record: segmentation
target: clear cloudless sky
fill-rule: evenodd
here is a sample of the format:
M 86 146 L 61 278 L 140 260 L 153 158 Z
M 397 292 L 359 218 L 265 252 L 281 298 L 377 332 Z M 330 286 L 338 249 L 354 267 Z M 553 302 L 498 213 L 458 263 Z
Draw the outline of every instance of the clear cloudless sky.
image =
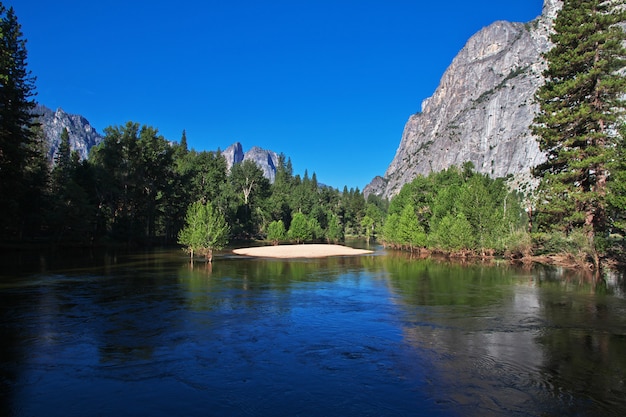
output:
M 397 150 L 407 117 L 421 109 L 421 101 L 432 95 L 448 65 L 472 35 L 498 19 L 525 23 L 540 15 L 544 0 L 473 0 L 422 1 L 414 0 L 173 0 L 4 0 L 5 7 L 13 6 L 27 41 L 28 67 L 36 78 L 37 101 L 49 107 L 84 116 L 101 134 L 106 126 L 118 126 L 130 121 L 155 127 L 168 140 L 179 141 L 185 129 L 189 145 L 197 150 L 222 150 L 238 140 L 246 152 L 252 145 L 282 153 L 291 158 L 295 174 L 316 173 L 319 182 L 341 189 L 365 186 L 375 175 L 383 175 Z

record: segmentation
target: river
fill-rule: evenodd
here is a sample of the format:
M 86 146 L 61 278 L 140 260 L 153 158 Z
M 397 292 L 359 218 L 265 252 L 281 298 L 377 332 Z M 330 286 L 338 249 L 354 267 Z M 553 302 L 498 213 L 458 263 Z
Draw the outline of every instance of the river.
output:
M 377 248 L 373 255 L 307 260 L 276 260 L 243 258 L 222 252 L 211 266 L 197 263 L 192 267 L 182 251 L 54 253 L 5 252 L 0 259 L 0 415 L 16 416 L 423 416 L 626 416 L 626 301 L 624 279 L 618 278 L 597 284 L 578 273 L 552 268 L 523 269 L 505 265 L 455 264 L 442 261 L 413 259 L 409 255 Z

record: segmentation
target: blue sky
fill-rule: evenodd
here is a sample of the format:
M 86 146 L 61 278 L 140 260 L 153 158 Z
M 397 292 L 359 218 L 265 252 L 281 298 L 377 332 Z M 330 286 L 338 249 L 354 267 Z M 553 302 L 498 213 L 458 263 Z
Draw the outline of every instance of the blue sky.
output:
M 316 173 L 318 181 L 343 190 L 343 186 L 363 188 L 375 175 L 383 175 L 398 147 L 405 122 L 434 91 L 447 67 L 472 34 L 497 20 L 528 22 L 540 14 L 544 0 L 406 1 L 332 0 L 201 1 L 121 0 L 93 1 L 63 0 L 3 0 L 3 5 L 14 7 L 27 42 L 29 68 L 37 78 L 37 102 L 86 117 L 98 131 L 132 121 L 156 127 L 166 139 L 178 141 L 184 128 L 190 146 L 198 150 L 224 149 L 238 140 L 246 150 L 255 145 L 290 156 L 296 174 Z

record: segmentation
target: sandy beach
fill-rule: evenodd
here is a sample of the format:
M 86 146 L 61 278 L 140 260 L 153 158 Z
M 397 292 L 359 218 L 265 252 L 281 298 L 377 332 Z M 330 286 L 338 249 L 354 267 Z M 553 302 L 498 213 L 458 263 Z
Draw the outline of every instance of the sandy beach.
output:
M 360 249 L 356 249 L 340 245 L 326 244 L 301 244 L 299 245 L 287 245 L 267 246 L 236 249 L 232 252 L 239 255 L 258 257 L 281 258 L 315 258 L 335 256 L 359 255 L 373 253 L 373 251 Z

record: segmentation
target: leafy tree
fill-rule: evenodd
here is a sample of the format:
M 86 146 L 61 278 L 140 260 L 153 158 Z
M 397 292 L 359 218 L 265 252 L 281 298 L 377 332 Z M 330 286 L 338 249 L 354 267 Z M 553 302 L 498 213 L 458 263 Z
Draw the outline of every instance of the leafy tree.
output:
M 401 240 L 399 237 L 399 226 L 400 214 L 396 213 L 388 214 L 383 227 L 383 232 L 382 236 L 384 244 L 393 247 L 399 246 Z
M 166 205 L 173 196 L 173 191 L 170 187 L 171 179 L 174 174 L 173 165 L 173 149 L 163 136 L 159 135 L 157 129 L 144 125 L 139 132 L 139 158 L 133 170 L 139 177 L 137 181 L 137 216 L 143 222 L 142 234 L 151 239 L 157 235 L 157 227 L 159 232 L 167 221 L 162 218 L 162 214 Z
M 365 215 L 361 220 L 361 226 L 363 230 L 368 243 L 369 243 L 374 233 L 374 228 L 375 222 L 373 218 L 368 215 Z
M 233 207 L 234 216 L 237 221 L 237 232 L 247 237 L 253 236 L 257 234 L 262 225 L 264 217 L 264 203 L 270 195 L 270 184 L 268 179 L 264 177 L 262 170 L 253 161 L 245 160 L 242 162 L 234 165 L 231 169 L 229 179 L 229 183 L 234 194 Z
M 465 250 L 502 253 L 525 234 L 521 221 L 522 211 L 517 197 L 508 191 L 502 178 L 494 180 L 473 171 L 472 165 L 465 164 L 462 171 L 455 167 L 424 177 L 418 177 L 412 182 L 404 186 L 398 195 L 390 202 L 388 215 L 382 230 L 382 240 L 386 246 L 414 249 L 420 247 L 450 251 Z
M 330 217 L 327 232 L 327 239 L 329 242 L 338 243 L 344 239 L 344 232 L 338 215 L 333 213 Z
M 377 233 L 379 232 L 384 220 L 385 214 L 384 209 L 370 198 L 368 198 L 368 202 L 366 203 L 365 214 L 362 220 L 361 224 L 364 229 L 365 237 L 369 240 L 376 237 Z
M 403 209 L 398 221 L 398 228 L 397 235 L 400 243 L 414 251 L 412 249 L 426 246 L 426 235 L 424 229 L 421 225 L 415 213 L 415 210 L 412 204 L 408 204 Z
M 351 188 L 349 191 L 346 186 L 341 196 L 341 203 L 343 210 L 343 223 L 346 229 L 346 233 L 350 233 L 358 235 L 361 224 L 361 220 L 365 213 L 365 200 L 359 189 Z
M 324 236 L 324 232 L 318 220 L 315 217 L 311 217 L 307 219 L 310 233 L 311 236 L 310 239 L 315 240 L 319 238 L 323 238 Z
M 185 219 L 186 226 L 179 233 L 179 244 L 185 245 L 192 261 L 195 253 L 204 254 L 208 262 L 212 262 L 213 250 L 223 248 L 228 242 L 229 227 L 223 215 L 217 210 L 213 206 L 209 201 L 205 204 L 199 201 L 189 205 Z
M 470 250 L 474 249 L 476 244 L 473 229 L 470 223 L 461 212 L 455 215 L 451 214 L 445 215 L 437 224 L 434 229 L 431 239 L 435 247 L 445 250 L 453 251 L 464 250 Z
M 104 140 L 91 152 L 90 161 L 96 171 L 98 199 L 104 232 L 110 233 L 113 238 L 134 241 L 143 238 L 153 238 L 157 233 L 157 226 L 165 227 L 166 220 L 162 214 L 170 211 L 170 200 L 175 197 L 174 180 L 173 149 L 155 128 L 144 126 L 140 128 L 138 123 L 128 122 L 124 127 L 106 127 Z
M 539 137 L 540 149 L 547 153 L 547 161 L 533 171 L 541 180 L 539 190 L 539 228 L 545 230 L 558 230 L 569 232 L 577 228 L 584 230 L 591 245 L 595 246 L 596 238 L 606 232 L 610 223 L 607 213 L 607 186 L 610 176 L 611 163 L 621 140 L 617 124 L 624 112 L 623 96 L 626 91 L 626 80 L 620 71 L 624 67 L 626 52 L 623 45 L 626 35 L 619 25 L 625 17 L 621 1 L 581 0 L 565 0 L 562 9 L 557 16 L 551 38 L 554 47 L 544 55 L 549 65 L 544 73 L 546 82 L 535 95 L 541 109 L 534 121 L 533 130 Z M 599 257 L 596 251 L 594 261 L 599 268 Z
M 272 221 L 268 226 L 267 240 L 271 241 L 275 246 L 281 241 L 286 240 L 287 234 L 284 224 L 282 220 Z
M 294 213 L 292 220 L 288 233 L 289 238 L 299 243 L 311 240 L 312 236 L 312 232 L 310 228 L 310 224 L 306 216 L 302 213 Z
M 61 132 L 60 144 L 55 157 L 55 163 L 52 170 L 51 193 L 51 209 L 48 215 L 48 226 L 53 233 L 57 241 L 86 242 L 92 237 L 91 233 L 93 224 L 94 207 L 91 203 L 90 196 L 80 182 L 80 175 L 83 174 L 78 153 L 70 150 L 69 131 L 65 129 Z
M 12 229 L 21 224 L 27 212 L 26 208 L 19 205 L 30 200 L 21 195 L 42 191 L 29 189 L 24 176 L 29 174 L 26 169 L 27 164 L 35 159 L 40 159 L 41 147 L 36 144 L 36 133 L 32 128 L 34 124 L 32 111 L 35 107 L 35 78 L 27 68 L 27 53 L 25 40 L 13 8 L 6 9 L 0 2 L 0 195 L 0 222 Z

